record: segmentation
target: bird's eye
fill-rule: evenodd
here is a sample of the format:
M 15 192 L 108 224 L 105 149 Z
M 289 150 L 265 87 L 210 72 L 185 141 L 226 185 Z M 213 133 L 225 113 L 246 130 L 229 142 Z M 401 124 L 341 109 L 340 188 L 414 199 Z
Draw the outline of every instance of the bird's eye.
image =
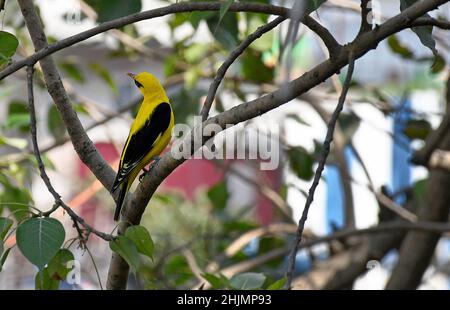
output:
M 135 80 L 134 79 L 135 84 L 138 88 L 143 87 L 143 85 L 137 81 Z

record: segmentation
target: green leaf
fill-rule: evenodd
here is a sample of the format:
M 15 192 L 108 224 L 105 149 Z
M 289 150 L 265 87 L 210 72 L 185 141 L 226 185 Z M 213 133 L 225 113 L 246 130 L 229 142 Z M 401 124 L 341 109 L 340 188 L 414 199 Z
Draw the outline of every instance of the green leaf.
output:
M 306 1 L 307 4 L 306 5 L 305 10 L 306 14 L 309 14 L 317 10 L 326 0 L 313 0 L 311 1 Z
M 207 19 L 207 23 L 208 27 L 216 41 L 220 43 L 224 48 L 230 51 L 234 49 L 238 44 L 239 41 L 238 36 L 239 32 L 238 29 L 238 25 L 236 13 L 229 12 L 219 21 L 219 16 L 214 15 Z
M 9 230 L 13 224 L 13 222 L 12 220 L 8 218 L 0 217 L 0 240 L 3 240 L 7 234 Z
M 64 228 L 60 222 L 53 218 L 39 217 L 37 218 L 30 218 L 18 226 L 16 234 L 17 245 L 24 256 L 33 264 L 41 270 L 55 255 L 63 244 L 65 237 L 65 232 Z
M 189 14 L 185 13 L 175 13 L 177 14 L 172 14 L 168 23 L 169 27 L 170 25 L 171 31 L 172 31 L 183 24 L 189 20 Z
M 58 64 L 64 72 L 71 78 L 76 81 L 80 83 L 84 83 L 85 82 L 85 78 L 82 72 L 76 63 L 72 61 L 62 61 Z
M 314 161 L 312 155 L 307 152 L 303 147 L 297 146 L 298 147 L 293 147 L 288 150 L 288 154 L 289 162 L 291 168 L 296 175 L 301 179 L 305 180 L 309 180 L 314 176 L 313 165 Z
M 119 236 L 118 238 L 109 242 L 110 249 L 115 252 L 119 254 L 128 264 L 133 272 L 136 272 L 139 268 L 141 263 L 140 262 L 138 249 L 132 240 L 125 236 Z
M 397 36 L 393 35 L 389 36 L 387 41 L 390 48 L 393 52 L 399 55 L 403 58 L 408 59 L 412 59 L 413 57 L 413 52 L 406 46 L 400 42 Z
M 0 146 L 3 145 L 5 145 L 13 147 L 20 149 L 24 149 L 27 145 L 28 144 L 27 140 L 20 138 L 12 138 L 4 136 L 0 136 Z
M 66 132 L 66 128 L 57 109 L 54 105 L 51 105 L 48 111 L 47 118 L 47 126 L 49 131 L 56 140 L 60 140 L 65 136 Z
M 188 89 L 192 89 L 196 85 L 198 80 L 200 77 L 201 72 L 196 66 L 190 68 L 184 73 L 185 87 Z
M 441 56 L 439 54 L 436 58 L 435 56 L 434 62 L 431 68 L 431 72 L 434 74 L 437 74 L 441 72 L 445 69 L 446 63 L 445 59 Z
M 431 125 L 427 120 L 423 119 L 412 119 L 407 121 L 403 130 L 403 132 L 408 138 L 413 139 L 425 140 L 432 130 L 432 126 Z
M 215 276 L 215 275 L 205 272 L 206 273 L 202 273 L 202 277 L 211 284 L 211 285 L 213 289 L 217 289 L 223 287 L 224 285 L 224 284 L 221 278 Z
M 54 280 L 64 280 L 71 269 L 68 268 L 67 263 L 74 260 L 74 256 L 70 250 L 66 249 L 60 249 L 48 264 L 48 266 L 44 269 L 48 269 L 48 276 Z
M 125 236 L 131 240 L 135 245 L 139 253 L 143 254 L 149 257 L 149 258 L 153 258 L 154 244 L 149 232 L 145 227 L 141 226 L 131 226 L 125 231 Z
M 220 14 L 219 23 L 220 24 L 225 15 L 228 11 L 231 5 L 234 1 L 235 0 L 227 0 L 226 2 L 222 3 L 220 10 Z
M 436 43 L 432 35 L 433 26 L 420 26 L 418 27 L 411 27 L 412 31 L 416 33 L 416 34 L 419 38 L 422 44 L 430 49 L 435 57 L 439 54 L 438 53 L 436 49 Z M 401 0 L 400 3 L 400 10 L 403 11 L 418 1 L 416 0 Z M 430 17 L 429 13 L 422 16 L 425 17 Z
M 8 116 L 5 123 L 5 128 L 18 129 L 22 132 L 29 132 L 29 124 L 30 120 L 27 105 L 28 104 L 23 101 L 18 100 L 14 100 L 9 103 L 8 108 Z
M 266 279 L 266 278 L 263 274 L 259 273 L 247 272 L 249 273 L 243 273 L 235 276 L 230 280 L 230 284 L 234 289 L 243 290 L 251 290 L 258 289 L 262 287 Z
M 171 285 L 177 286 L 181 285 L 193 278 L 193 273 L 188 264 L 185 257 L 182 255 L 173 255 L 166 263 L 164 267 L 164 274 L 171 276 L 166 279 L 174 284 Z
M 256 40 L 251 44 L 251 48 L 261 52 L 269 51 L 272 47 L 274 42 L 274 32 L 271 31 L 264 34 Z M 248 14 L 248 23 L 246 31 L 247 35 L 254 32 L 259 27 L 268 22 L 266 21 L 261 21 L 261 15 L 259 14 Z M 262 16 L 267 17 L 267 15 L 262 15 Z
M 191 89 L 188 89 L 184 86 L 180 91 L 176 92 L 171 98 L 171 104 L 174 111 L 175 117 L 178 123 L 188 123 L 191 116 L 195 115 L 198 111 L 198 105 L 202 96 L 206 94 L 206 90 L 195 87 Z
M 427 179 L 422 179 L 417 181 L 416 181 L 414 185 L 413 186 L 413 195 L 417 205 L 419 205 L 419 206 L 423 204 L 425 200 L 426 188 L 428 181 Z
M 208 46 L 204 44 L 198 43 L 194 43 L 190 45 L 184 50 L 184 56 L 187 61 L 192 64 L 197 62 L 203 59 L 204 56 L 208 49 Z
M 141 0 L 130 0 L 126 1 L 120 0 L 86 0 L 87 3 L 97 12 L 98 16 L 97 21 L 100 23 L 135 13 L 140 12 L 142 7 Z
M 10 129 L 19 129 L 23 132 L 25 130 L 22 130 L 28 126 L 30 122 L 30 118 L 29 114 L 25 113 L 18 113 L 16 114 L 10 115 L 6 120 L 5 124 L 5 128 Z
M 266 66 L 262 59 L 262 54 L 255 50 L 251 49 L 247 49 L 247 50 L 241 58 L 242 69 L 242 73 L 245 79 L 258 83 L 268 83 L 273 81 L 274 77 L 274 72 L 273 68 Z
M 48 268 L 44 268 L 37 273 L 35 277 L 35 289 L 38 290 L 58 290 L 60 281 L 52 278 L 49 274 Z
M 190 14 L 189 21 L 196 31 L 199 25 L 202 20 L 206 21 L 210 18 L 215 18 L 213 17 L 217 14 L 214 12 L 209 11 L 211 12 L 206 11 L 206 12 L 195 11 Z
M 223 210 L 226 206 L 229 197 L 229 193 L 225 181 L 224 183 L 223 181 L 218 183 L 213 186 L 208 190 L 207 195 L 209 199 L 214 206 L 220 210 Z
M 10 250 L 13 248 L 9 247 L 11 248 L 6 249 L 0 259 L 0 271 L 2 271 L 3 266 L 10 252 Z
M 284 287 L 286 280 L 286 278 L 284 277 L 280 279 L 273 283 L 266 288 L 269 290 L 280 290 Z
M 118 94 L 118 89 L 116 84 L 108 70 L 104 67 L 98 63 L 89 63 L 89 68 L 109 86 L 115 94 Z
M 19 43 L 16 37 L 12 34 L 8 32 L 4 31 L 0 31 L 0 68 L 1 68 L 8 64 L 10 60 L 10 59 L 15 53 Z
M 28 190 L 24 188 L 17 187 L 10 183 L 2 181 L 3 189 L 0 195 L 0 201 L 1 205 L 7 207 L 16 220 L 19 222 L 26 218 L 29 214 L 29 206 L 32 202 L 32 198 Z

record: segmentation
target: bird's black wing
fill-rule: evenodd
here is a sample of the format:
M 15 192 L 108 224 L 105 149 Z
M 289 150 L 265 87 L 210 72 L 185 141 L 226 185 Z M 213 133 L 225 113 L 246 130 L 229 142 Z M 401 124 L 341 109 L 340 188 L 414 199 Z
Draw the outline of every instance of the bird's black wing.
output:
M 166 131 L 169 126 L 171 118 L 171 108 L 169 104 L 165 102 L 162 102 L 156 107 L 144 125 L 137 132 L 130 134 L 127 140 L 126 146 L 123 151 L 117 175 L 113 185 L 112 191 L 115 191 L 119 185 L 140 162 L 152 149 L 156 140 Z

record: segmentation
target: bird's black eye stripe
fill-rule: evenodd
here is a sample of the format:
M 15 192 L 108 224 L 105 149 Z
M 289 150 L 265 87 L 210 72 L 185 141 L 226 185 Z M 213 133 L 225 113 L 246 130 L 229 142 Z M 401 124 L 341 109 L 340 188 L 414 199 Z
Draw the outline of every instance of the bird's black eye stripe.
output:
M 143 87 L 143 85 L 137 81 L 135 80 L 134 79 L 135 84 L 138 88 Z

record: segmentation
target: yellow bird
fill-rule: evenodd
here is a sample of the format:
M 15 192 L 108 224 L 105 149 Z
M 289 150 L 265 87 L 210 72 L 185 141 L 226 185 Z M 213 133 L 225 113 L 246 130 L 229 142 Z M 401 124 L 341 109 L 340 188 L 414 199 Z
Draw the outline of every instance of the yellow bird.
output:
M 128 73 L 144 97 L 134 121 L 133 122 L 121 156 L 119 167 L 111 192 L 115 192 L 118 188 L 120 190 L 113 220 L 117 221 L 120 215 L 121 208 L 125 197 L 134 180 L 142 169 L 153 160 L 157 159 L 159 154 L 162 152 L 170 141 L 172 129 L 174 125 L 174 115 L 168 98 L 163 87 L 157 78 L 153 75 L 147 72 L 143 72 L 136 74 Z

